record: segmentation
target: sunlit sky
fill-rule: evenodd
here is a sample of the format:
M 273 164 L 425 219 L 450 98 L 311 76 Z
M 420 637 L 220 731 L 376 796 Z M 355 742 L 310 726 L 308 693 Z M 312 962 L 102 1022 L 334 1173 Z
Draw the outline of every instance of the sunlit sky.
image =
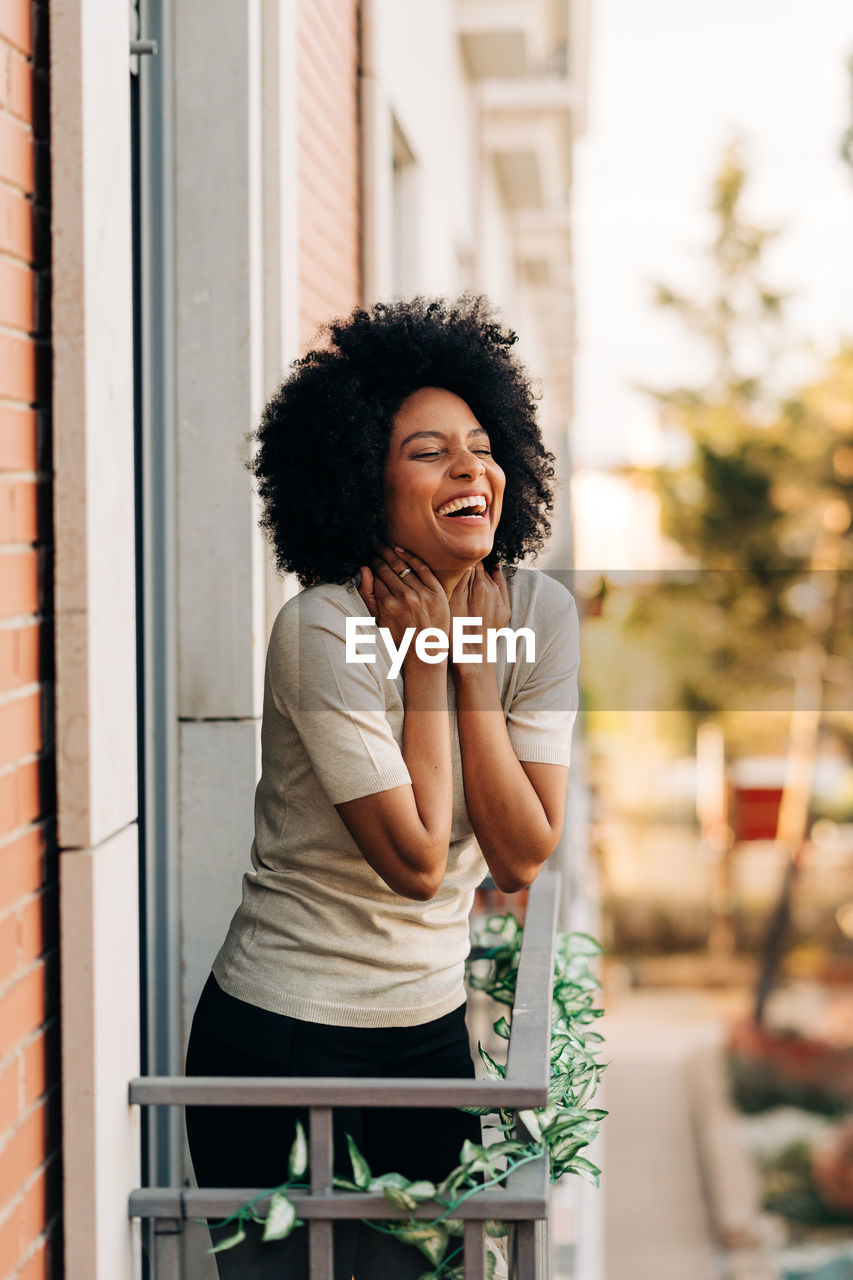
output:
M 630 384 L 668 385 L 689 380 L 697 354 L 674 320 L 653 309 L 649 283 L 664 280 L 688 292 L 701 286 L 700 248 L 708 241 L 711 225 L 707 210 L 712 180 L 728 138 L 738 133 L 751 174 L 746 209 L 757 221 L 787 228 L 767 256 L 772 284 L 796 293 L 790 315 L 793 330 L 820 350 L 830 351 L 845 333 L 853 339 L 853 173 L 839 158 L 840 140 L 849 122 L 851 92 L 846 60 L 853 51 L 853 0 L 715 0 L 712 5 L 679 0 L 593 0 L 589 116 L 587 134 L 577 144 L 574 199 L 578 332 L 576 413 L 574 448 L 576 466 L 604 466 L 647 455 L 655 440 L 653 407 Z

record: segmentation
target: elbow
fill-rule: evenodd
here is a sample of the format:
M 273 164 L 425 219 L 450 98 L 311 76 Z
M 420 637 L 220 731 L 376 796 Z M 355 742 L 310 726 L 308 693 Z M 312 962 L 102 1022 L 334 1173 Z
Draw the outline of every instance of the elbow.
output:
M 402 894 L 411 900 L 422 902 L 428 901 L 434 897 L 440 886 L 442 880 L 425 877 L 408 886 L 410 887 Z
M 517 852 L 508 852 L 503 856 L 493 860 L 488 859 L 491 875 L 495 885 L 501 892 L 509 894 L 519 892 L 530 887 L 535 880 L 539 872 L 556 848 L 559 841 L 558 832 L 542 844 L 540 849 L 528 847 L 525 858 L 520 859 Z
M 393 882 L 388 881 L 390 888 L 400 896 L 412 901 L 425 902 L 433 898 L 438 891 L 442 882 L 443 876 L 434 873 L 409 871 L 404 875 L 398 875 L 394 877 Z
M 528 872 L 514 868 L 510 871 L 502 872 L 491 871 L 492 879 L 497 889 L 503 893 L 508 894 L 518 893 L 527 888 L 533 883 L 540 868 L 541 863 Z
M 390 887 L 399 895 L 412 901 L 427 902 L 436 895 L 443 881 L 446 868 L 448 849 L 444 847 L 438 850 L 428 850 L 417 862 L 399 857 L 393 879 L 388 881 Z

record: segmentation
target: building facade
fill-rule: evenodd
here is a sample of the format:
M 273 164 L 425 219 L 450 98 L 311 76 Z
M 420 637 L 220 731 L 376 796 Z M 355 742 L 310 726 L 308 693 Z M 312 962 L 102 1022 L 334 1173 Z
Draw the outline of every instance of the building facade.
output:
M 138 0 L 129 7 L 106 0 L 53 0 L 48 41 L 45 3 L 11 0 L 0 11 L 0 390 L 2 518 L 0 649 L 0 1038 L 0 1277 L 129 1280 L 142 1266 L 138 1226 L 127 1219 L 127 1192 L 142 1181 L 181 1182 L 185 1172 L 181 1117 L 162 1114 L 143 1125 L 126 1098 L 131 1077 L 181 1072 L 189 1015 L 236 903 L 251 841 L 266 640 L 275 614 L 296 585 L 277 578 L 257 523 L 259 511 L 246 466 L 248 434 L 284 372 L 332 315 L 394 295 L 488 292 L 520 334 L 522 354 L 542 383 L 541 422 L 565 483 L 569 467 L 572 330 L 570 186 L 573 139 L 584 124 L 587 0 L 208 0 Z M 566 494 L 546 567 L 569 569 L 572 554 Z M 575 824 L 572 876 L 582 885 L 581 837 Z M 186 1258 L 186 1275 L 209 1275 L 209 1260 Z

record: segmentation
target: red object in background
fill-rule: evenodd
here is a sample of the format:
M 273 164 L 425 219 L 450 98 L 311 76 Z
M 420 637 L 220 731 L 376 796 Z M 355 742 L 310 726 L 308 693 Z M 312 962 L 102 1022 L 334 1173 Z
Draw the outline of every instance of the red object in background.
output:
M 782 793 L 782 786 L 748 787 L 734 786 L 732 796 L 732 825 L 736 841 L 763 840 L 775 839 Z
M 853 1217 L 853 1120 L 848 1119 L 833 1128 L 811 1151 L 811 1165 L 813 1178 L 821 1200 L 833 1210 Z

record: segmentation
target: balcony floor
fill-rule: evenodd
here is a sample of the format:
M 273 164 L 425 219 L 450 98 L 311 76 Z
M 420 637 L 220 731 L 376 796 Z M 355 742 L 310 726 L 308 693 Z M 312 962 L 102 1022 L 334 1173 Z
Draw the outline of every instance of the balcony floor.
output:
M 709 1211 L 703 1186 L 689 1105 L 685 1064 L 693 1052 L 722 1040 L 727 1018 L 743 1009 L 743 998 L 736 995 L 701 990 L 637 990 L 609 997 L 601 1029 L 607 1038 L 603 1058 L 608 1061 L 601 1104 L 611 1112 L 603 1125 L 602 1194 L 604 1198 L 605 1280 L 716 1280 L 720 1273 L 712 1238 Z

